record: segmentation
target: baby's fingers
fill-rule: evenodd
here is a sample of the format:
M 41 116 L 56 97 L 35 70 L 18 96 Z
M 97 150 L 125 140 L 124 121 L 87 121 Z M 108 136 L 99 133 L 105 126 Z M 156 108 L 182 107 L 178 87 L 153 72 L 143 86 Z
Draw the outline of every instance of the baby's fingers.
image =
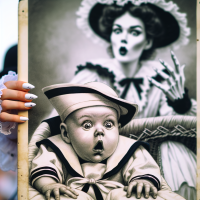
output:
M 133 189 L 136 188 L 137 184 L 137 182 L 133 181 L 134 182 L 130 182 L 130 183 L 127 190 L 127 198 L 130 198 L 132 193 Z
M 21 116 L 7 113 L 6 112 L 2 112 L 1 114 L 0 112 L 0 121 L 3 122 L 13 122 L 22 123 L 28 120 L 28 118 L 26 117 Z
M 32 99 L 36 99 L 37 97 L 36 95 L 25 92 L 19 91 L 8 89 L 3 89 L 2 91 L 3 93 L 1 97 L 1 100 L 15 100 L 22 101 L 26 102 L 32 100 Z
M 21 81 L 9 81 L 3 84 L 9 89 L 16 90 L 24 91 L 26 92 L 30 90 L 31 89 L 35 88 L 36 87 L 32 85 L 32 84 Z
M 48 190 L 45 194 L 46 200 L 50 200 L 50 198 L 51 190 Z
M 141 195 L 143 187 L 144 184 L 141 182 L 140 181 L 137 185 L 137 198 L 140 199 L 141 197 Z
M 61 187 L 60 190 L 60 192 L 74 199 L 77 199 L 77 197 L 79 194 L 72 189 L 68 189 L 64 187 Z
M 145 198 L 149 199 L 147 198 L 149 198 L 150 186 L 149 184 L 144 184 L 145 192 Z
M 150 191 L 152 192 L 152 196 L 155 200 L 157 197 L 157 188 L 155 186 L 151 186 L 150 189 Z
M 32 102 L 25 102 L 27 103 L 17 101 L 3 100 L 1 104 L 2 108 L 2 112 L 4 112 L 10 110 L 28 110 L 35 106 L 36 104 Z
M 54 190 L 53 188 L 54 197 L 55 195 L 55 200 L 60 200 L 60 193 L 59 188 L 55 188 Z

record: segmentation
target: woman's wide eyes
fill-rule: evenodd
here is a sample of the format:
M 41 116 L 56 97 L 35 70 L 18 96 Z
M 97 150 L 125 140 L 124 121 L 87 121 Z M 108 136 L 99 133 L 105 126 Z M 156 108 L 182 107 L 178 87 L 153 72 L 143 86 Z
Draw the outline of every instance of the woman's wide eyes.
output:
M 115 34 L 118 34 L 122 32 L 123 31 L 119 28 L 114 28 L 113 31 Z
M 130 33 L 131 34 L 134 36 L 137 36 L 141 34 L 141 32 L 137 30 L 131 30 Z
M 129 30 L 129 33 L 134 36 L 137 36 L 141 34 L 141 31 L 137 30 Z M 122 29 L 120 28 L 114 28 L 113 31 L 115 34 L 118 34 L 122 33 Z
M 87 121 L 83 123 L 82 126 L 83 128 L 87 130 L 91 128 L 92 127 L 92 123 L 89 121 Z

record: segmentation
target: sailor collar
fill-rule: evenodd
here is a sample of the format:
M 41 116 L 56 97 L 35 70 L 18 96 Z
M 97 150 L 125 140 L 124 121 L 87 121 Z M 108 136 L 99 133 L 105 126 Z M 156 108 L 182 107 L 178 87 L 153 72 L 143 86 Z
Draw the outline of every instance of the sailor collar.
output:
M 84 177 L 84 174 L 81 167 L 78 157 L 73 148 L 70 144 L 65 143 L 62 139 L 60 134 L 56 135 L 49 138 L 36 143 L 38 147 L 42 144 L 43 144 L 51 148 L 62 162 L 65 166 L 68 172 L 74 177 Z M 102 178 L 100 179 L 105 179 L 115 174 L 123 167 L 133 154 L 137 148 L 141 145 L 145 147 L 146 149 L 150 149 L 148 143 L 143 142 L 134 140 L 123 136 L 119 136 L 119 142 L 117 147 L 114 153 L 107 159 L 106 170 Z

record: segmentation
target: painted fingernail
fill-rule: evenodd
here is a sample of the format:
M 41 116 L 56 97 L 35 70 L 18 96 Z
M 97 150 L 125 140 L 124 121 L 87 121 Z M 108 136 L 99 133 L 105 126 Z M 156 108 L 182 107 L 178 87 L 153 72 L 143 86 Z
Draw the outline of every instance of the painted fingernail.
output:
M 172 51 L 171 52 L 171 53 L 174 57 L 174 52 Z
M 25 107 L 34 107 L 36 104 L 32 102 L 27 102 L 26 104 L 25 102 Z
M 28 93 L 28 94 L 25 95 L 25 98 L 28 100 L 35 99 L 39 97 L 33 94 Z
M 161 59 L 158 60 L 162 63 L 163 63 L 165 62 Z
M 20 120 L 23 121 L 27 121 L 30 120 L 26 117 L 20 117 Z
M 35 86 L 29 83 L 25 83 L 21 86 L 25 89 L 34 89 L 35 87 Z

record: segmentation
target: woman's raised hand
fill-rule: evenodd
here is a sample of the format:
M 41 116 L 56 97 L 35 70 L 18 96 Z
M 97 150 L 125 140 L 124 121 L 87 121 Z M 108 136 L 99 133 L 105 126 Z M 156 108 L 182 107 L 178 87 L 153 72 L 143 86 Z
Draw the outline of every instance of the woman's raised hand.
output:
M 33 94 L 28 93 L 30 89 L 36 88 L 34 86 L 28 83 L 21 81 L 9 81 L 4 83 L 4 84 L 7 88 L 8 89 L 3 89 L 2 92 L 3 94 L 1 95 L 0 102 L 2 109 L 1 113 L 0 114 L 0 121 L 3 122 L 16 122 L 20 123 L 24 122 L 28 120 L 28 118 L 22 116 L 16 115 L 18 114 L 13 114 L 13 110 L 23 110 L 25 111 L 30 109 L 36 105 L 36 104 L 32 102 L 32 100 L 37 98 L 37 96 Z
M 158 74 L 167 81 L 167 83 L 166 85 L 162 84 L 151 78 L 149 78 L 149 81 L 158 88 L 162 90 L 171 101 L 174 101 L 178 99 L 183 99 L 183 96 L 185 92 L 184 89 L 185 80 L 184 69 L 185 65 L 183 65 L 181 66 L 178 60 L 173 51 L 171 51 L 171 57 L 173 61 L 175 68 L 175 69 L 173 68 L 168 64 L 162 60 L 160 58 L 160 63 L 166 68 L 169 73 L 169 75 L 160 70 L 155 69 L 155 70 L 157 73 Z

